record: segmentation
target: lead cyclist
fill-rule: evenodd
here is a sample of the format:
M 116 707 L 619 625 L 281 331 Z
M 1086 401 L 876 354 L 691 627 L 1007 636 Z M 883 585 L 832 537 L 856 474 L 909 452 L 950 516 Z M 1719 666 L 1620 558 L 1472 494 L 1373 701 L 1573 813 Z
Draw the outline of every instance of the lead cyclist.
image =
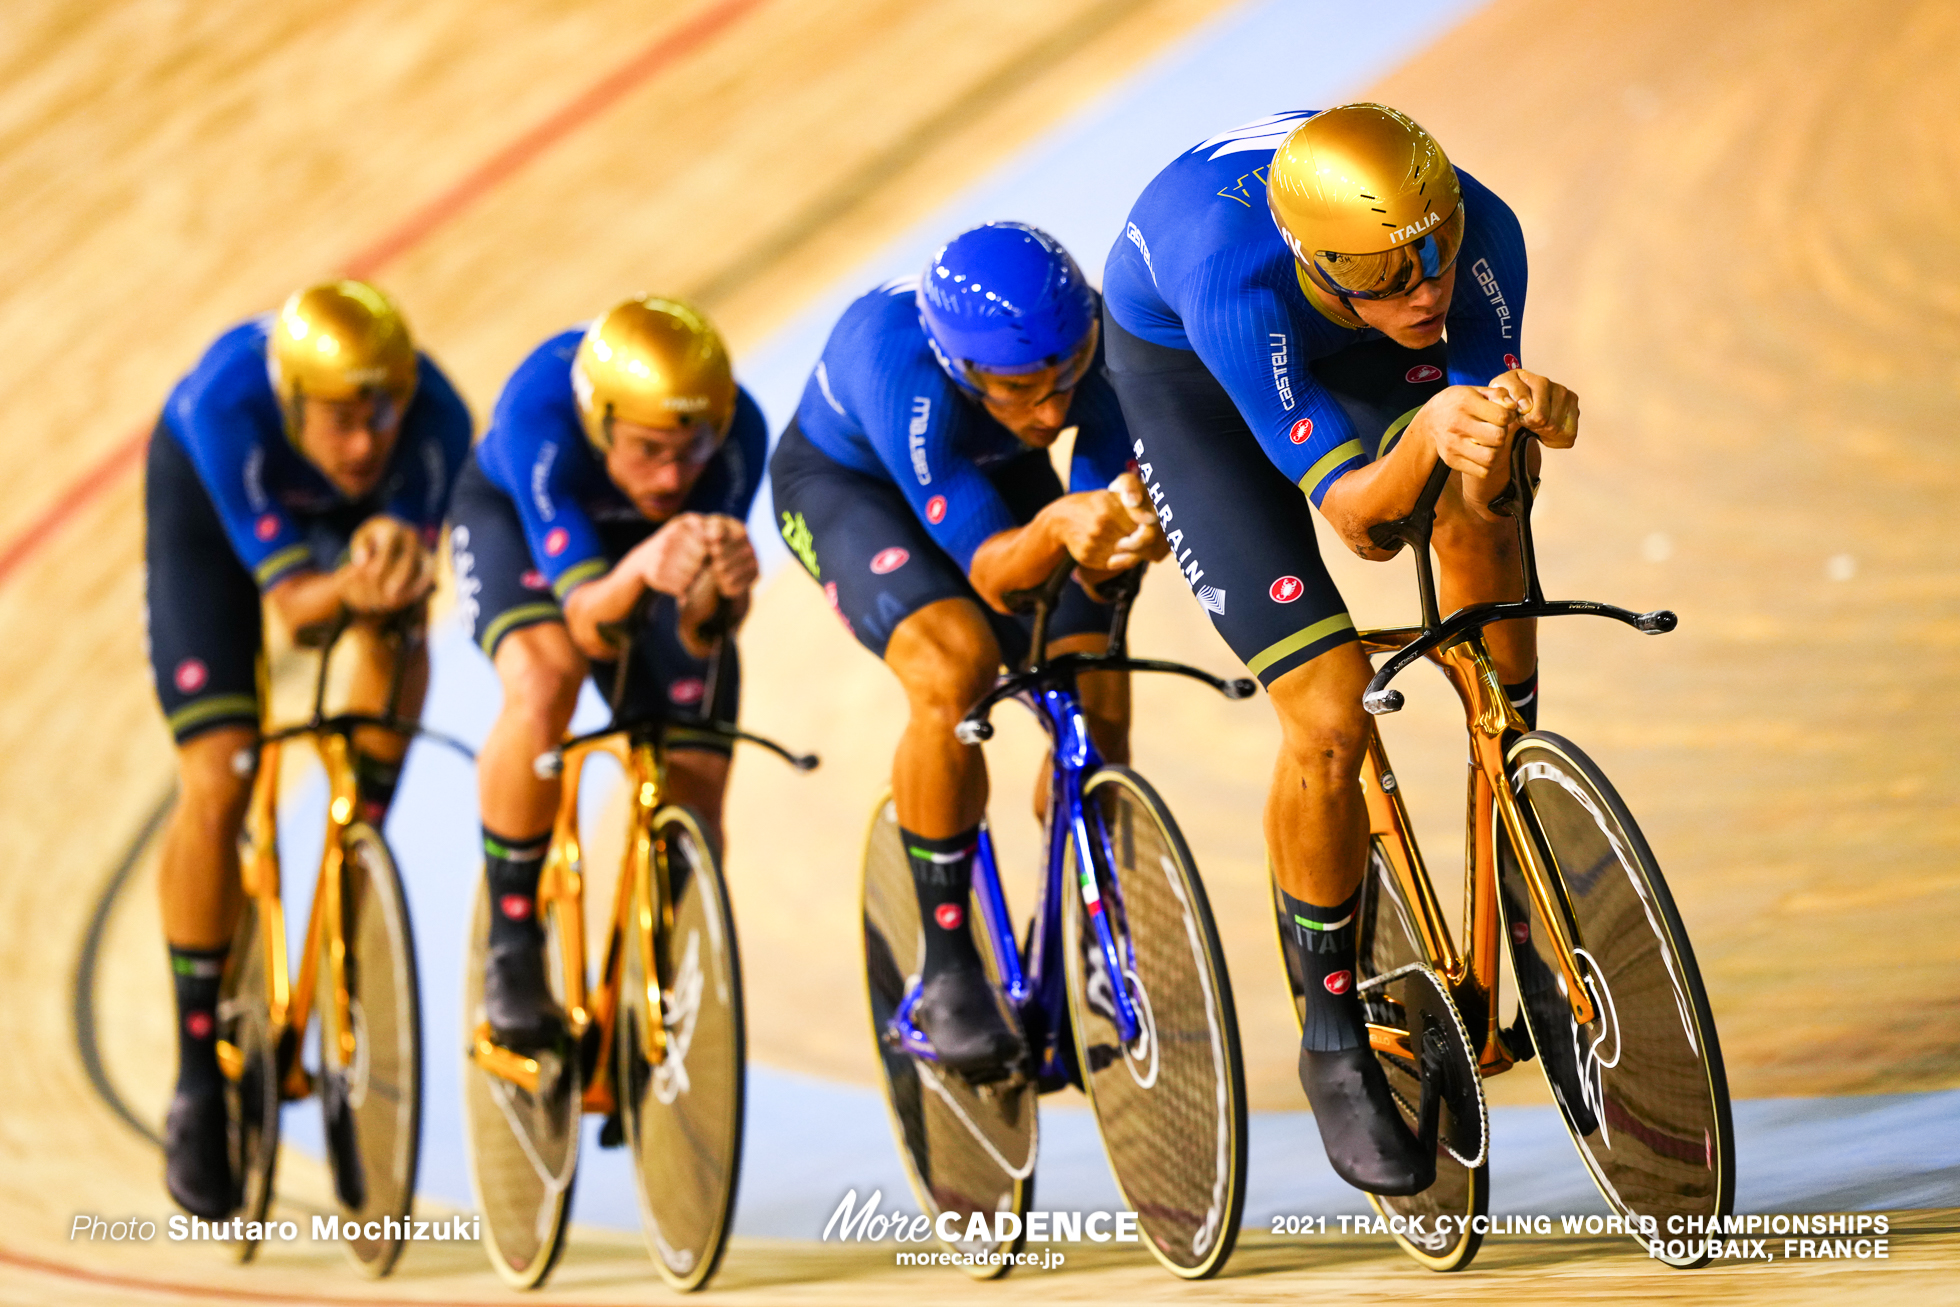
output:
M 1371 673 L 1343 601 L 1318 555 L 1310 501 L 1342 542 L 1365 559 L 1387 559 L 1369 529 L 1408 514 L 1438 459 L 1452 469 L 1436 513 L 1441 608 L 1523 597 L 1514 523 L 1488 507 L 1509 481 L 1509 442 L 1527 430 L 1551 448 L 1571 447 L 1578 433 L 1577 396 L 1520 364 L 1526 266 L 1520 225 L 1500 197 L 1452 165 L 1436 141 L 1407 115 L 1378 104 L 1351 104 L 1320 112 L 1284 112 L 1214 136 L 1176 158 L 1146 187 L 1107 260 L 1104 326 L 1109 371 L 1134 440 L 1133 451 L 1182 573 L 1219 633 L 1266 687 L 1283 732 L 1264 818 L 1270 865 L 1281 896 L 1283 951 L 1306 1000 L 1298 1071 L 1334 1170 L 1355 1187 L 1385 1195 L 1415 1194 L 1434 1182 L 1435 1165 L 1400 1117 L 1370 1044 L 1355 984 L 1355 923 L 1369 828 L 1358 778 L 1368 733 L 1360 698 Z M 1535 626 L 1517 620 L 1490 628 L 1490 644 L 1511 701 L 1536 722 Z

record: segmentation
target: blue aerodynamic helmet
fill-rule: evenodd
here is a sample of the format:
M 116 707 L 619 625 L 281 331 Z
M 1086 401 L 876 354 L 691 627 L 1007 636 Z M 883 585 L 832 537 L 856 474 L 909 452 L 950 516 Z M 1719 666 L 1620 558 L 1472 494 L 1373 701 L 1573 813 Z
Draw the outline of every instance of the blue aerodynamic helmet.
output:
M 921 323 L 939 362 L 962 390 L 974 391 L 968 372 L 1023 373 L 1054 365 L 1075 353 L 1096 321 L 1097 301 L 1079 266 L 1057 240 L 1039 229 L 1019 222 L 991 222 L 961 233 L 935 253 L 921 276 L 916 298 Z

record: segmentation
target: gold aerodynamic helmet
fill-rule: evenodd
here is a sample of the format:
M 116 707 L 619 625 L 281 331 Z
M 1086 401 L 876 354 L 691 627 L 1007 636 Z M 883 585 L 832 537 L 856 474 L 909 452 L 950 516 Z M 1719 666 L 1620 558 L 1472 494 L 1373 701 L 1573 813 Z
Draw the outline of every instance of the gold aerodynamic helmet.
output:
M 291 437 L 299 432 L 305 399 L 344 400 L 371 397 L 376 400 L 375 426 L 386 427 L 408 407 L 417 386 L 418 358 L 406 321 L 393 301 L 377 288 L 363 281 L 345 279 L 312 284 L 292 294 L 274 317 L 268 343 L 266 364 Z
M 1268 177 L 1268 204 L 1277 227 L 1295 256 L 1298 280 L 1317 309 L 1343 326 L 1362 326 L 1346 300 L 1395 298 L 1452 267 L 1463 239 L 1465 220 L 1458 176 L 1439 145 L 1419 124 L 1395 109 L 1372 103 L 1356 103 L 1330 109 L 1299 122 L 1276 150 Z
M 649 426 L 699 428 L 689 461 L 705 461 L 733 425 L 737 390 L 724 344 L 709 320 L 692 306 L 678 300 L 642 295 L 619 304 L 591 323 L 578 348 L 572 367 L 572 381 L 587 437 L 601 452 L 612 449 L 612 422 L 617 419 Z

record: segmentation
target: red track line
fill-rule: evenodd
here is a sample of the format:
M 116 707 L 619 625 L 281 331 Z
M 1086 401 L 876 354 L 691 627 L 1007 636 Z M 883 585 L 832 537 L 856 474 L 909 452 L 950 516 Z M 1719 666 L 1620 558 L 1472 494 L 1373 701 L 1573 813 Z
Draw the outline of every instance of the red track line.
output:
M 614 71 L 495 154 L 389 234 L 344 262 L 347 275 L 363 278 L 413 246 L 529 162 L 628 93 L 647 78 L 691 52 L 764 0 L 723 0 L 676 29 L 665 34 Z
M 530 162 L 657 73 L 694 51 L 765 0 L 721 0 L 676 28 L 662 34 L 627 61 L 494 154 L 370 246 L 340 262 L 349 276 L 368 277 L 417 245 Z M 141 461 L 150 429 L 148 424 L 126 436 L 64 490 L 0 550 L 0 586 L 40 550 L 74 517 Z

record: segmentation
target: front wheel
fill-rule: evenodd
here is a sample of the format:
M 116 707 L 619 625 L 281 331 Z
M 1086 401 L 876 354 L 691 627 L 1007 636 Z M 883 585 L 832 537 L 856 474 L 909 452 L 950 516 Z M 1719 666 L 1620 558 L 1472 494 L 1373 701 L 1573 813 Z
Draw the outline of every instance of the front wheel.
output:
M 1073 834 L 1057 833 L 1069 840 L 1063 930 L 1077 1057 L 1119 1191 L 1137 1216 L 1146 1246 L 1173 1273 L 1189 1280 L 1214 1275 L 1232 1253 L 1243 1211 L 1246 1128 L 1244 1073 L 1230 986 L 1217 933 L 1193 859 L 1168 809 L 1147 782 L 1126 768 L 1109 765 L 1088 777 L 1081 794 L 1095 867 L 1085 874 Z M 1137 1021 L 1137 1034 L 1126 1042 L 1118 1025 L 1117 993 L 1126 994 Z M 1106 922 L 1116 961 L 1112 971 L 1098 922 Z
M 1624 804 L 1596 765 L 1567 740 L 1538 731 L 1516 739 L 1507 752 L 1507 774 L 1528 828 L 1554 879 L 1554 898 L 1574 939 L 1581 978 L 1596 1011 L 1595 1020 L 1579 1026 L 1563 993 L 1556 955 L 1508 839 L 1499 840 L 1501 896 L 1527 1029 L 1582 1159 L 1616 1213 L 1655 1222 L 1663 1261 L 1686 1269 L 1708 1261 L 1705 1239 L 1668 1240 L 1671 1217 L 1695 1218 L 1686 1228 L 1699 1230 L 1733 1210 L 1734 1140 L 1726 1076 L 1708 1001 L 1684 927 L 1650 849 Z
M 464 1063 L 462 1070 L 464 1119 L 472 1188 L 482 1219 L 483 1245 L 496 1272 L 511 1287 L 528 1289 L 542 1284 L 562 1250 L 577 1164 L 583 1108 L 580 1060 L 569 1043 L 536 1053 L 535 1086 L 525 1087 L 492 1071 L 474 1057 L 479 1035 L 488 1031 L 482 1000 L 490 913 L 486 883 L 479 878 L 466 955 L 463 1013 Z M 556 902 L 543 904 L 548 976 L 562 1005 L 561 932 L 582 929 L 580 920 L 563 920 Z
M 342 1230 L 381 1229 L 379 1239 L 360 1234 L 345 1239 L 349 1255 L 371 1276 L 387 1275 L 403 1250 L 414 1196 L 419 1154 L 422 1058 L 417 971 L 409 918 L 396 867 L 381 835 L 367 824 L 356 824 L 345 832 L 341 884 L 347 1002 L 344 1027 L 332 989 L 328 941 L 323 940 L 318 969 L 321 1055 L 320 1094 Z M 391 1221 L 398 1234 L 386 1234 Z
M 272 1200 L 280 1137 L 281 1073 L 277 1036 L 272 1027 L 265 948 L 266 926 L 258 898 L 245 898 L 222 980 L 217 1010 L 221 1065 L 225 1073 L 230 1172 L 239 1191 L 238 1216 L 247 1226 L 264 1221 Z M 257 1253 L 257 1240 L 241 1240 L 235 1245 L 239 1261 L 248 1261 Z
M 737 1190 L 744 1115 L 745 1036 L 740 971 L 734 923 L 716 851 L 693 810 L 670 806 L 654 813 L 648 884 L 638 886 L 626 938 L 616 942 L 623 954 L 623 981 L 614 1040 L 617 1101 L 632 1154 L 645 1236 L 656 1265 L 669 1284 L 683 1292 L 698 1289 L 712 1276 L 725 1249 Z M 649 1031 L 664 1030 L 663 1047 L 649 1052 Z

